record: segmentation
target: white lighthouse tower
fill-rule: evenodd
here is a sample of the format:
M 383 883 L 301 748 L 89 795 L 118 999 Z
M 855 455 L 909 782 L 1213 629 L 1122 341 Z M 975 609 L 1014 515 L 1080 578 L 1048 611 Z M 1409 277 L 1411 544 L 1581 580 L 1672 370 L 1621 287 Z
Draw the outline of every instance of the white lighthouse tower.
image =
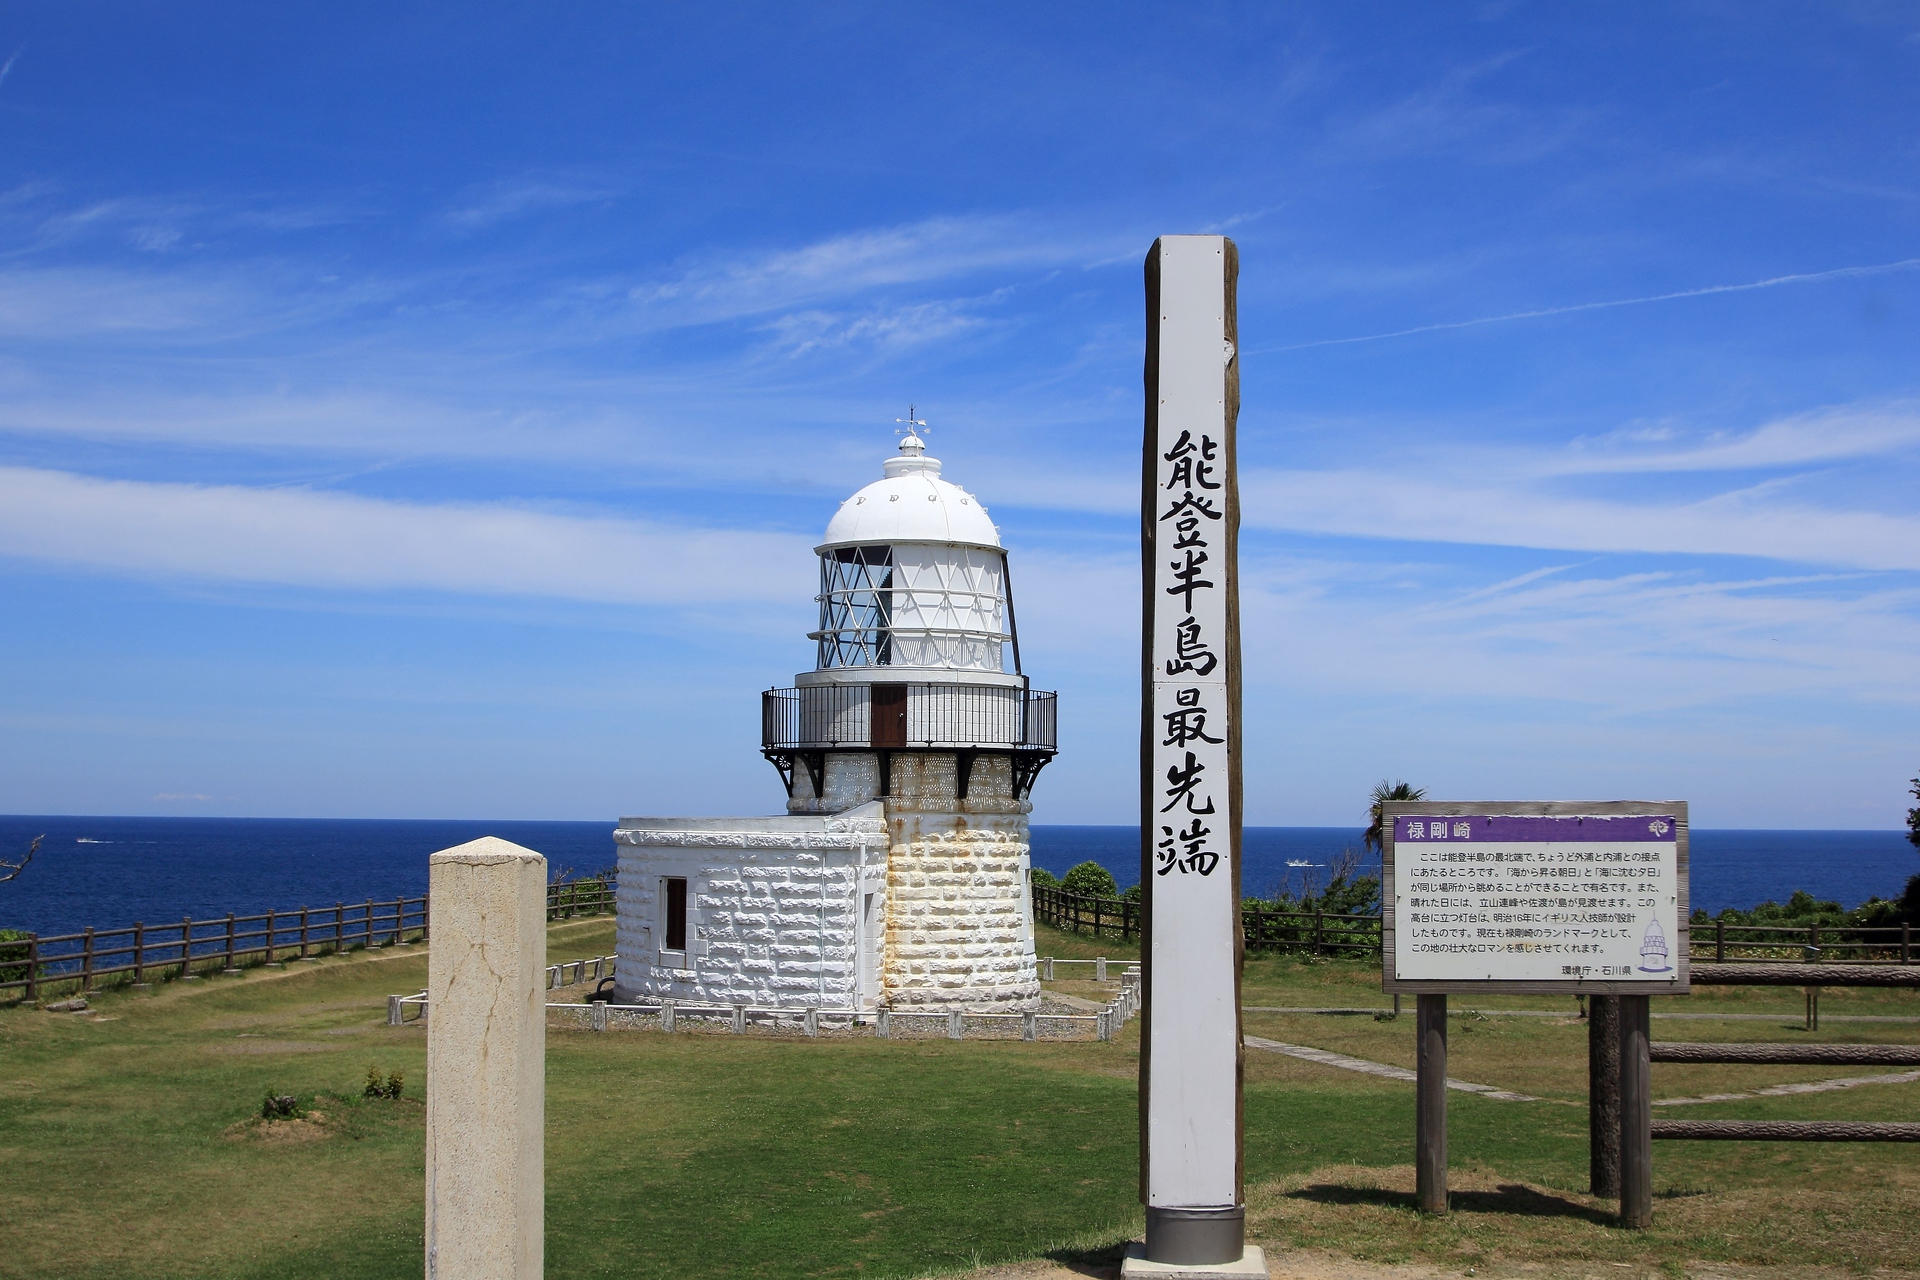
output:
M 977 1010 L 1032 1009 L 1038 999 L 1028 882 L 1030 789 L 1056 748 L 1054 694 L 1032 690 L 1022 672 L 1006 552 L 979 498 L 948 481 L 911 428 L 882 476 L 843 502 L 821 542 L 814 668 L 762 695 L 762 753 L 776 766 L 789 796 L 785 817 L 734 819 L 623 818 L 619 828 L 619 990 L 623 998 L 660 997 L 782 1008 L 954 1007 Z

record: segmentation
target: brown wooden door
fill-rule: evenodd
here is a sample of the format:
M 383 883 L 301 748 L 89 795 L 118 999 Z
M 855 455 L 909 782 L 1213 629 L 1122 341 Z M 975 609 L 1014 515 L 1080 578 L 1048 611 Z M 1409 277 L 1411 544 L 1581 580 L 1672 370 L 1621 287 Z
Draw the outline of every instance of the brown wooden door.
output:
M 871 745 L 877 748 L 904 747 L 907 743 L 907 686 L 903 684 L 876 684 L 871 687 Z

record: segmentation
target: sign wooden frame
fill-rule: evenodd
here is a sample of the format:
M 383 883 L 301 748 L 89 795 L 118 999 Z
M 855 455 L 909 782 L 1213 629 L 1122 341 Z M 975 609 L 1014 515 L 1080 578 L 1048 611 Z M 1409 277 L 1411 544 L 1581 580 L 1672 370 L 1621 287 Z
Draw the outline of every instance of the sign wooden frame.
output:
M 1383 943 L 1383 990 L 1389 993 L 1442 994 L 1457 992 L 1576 995 L 1687 995 L 1690 977 L 1688 808 L 1685 801 L 1527 802 L 1439 802 L 1420 800 L 1383 803 L 1382 841 L 1383 859 L 1381 888 Z M 1406 891 L 1396 883 L 1396 818 L 1430 816 L 1453 818 L 1671 817 L 1675 824 L 1677 893 L 1676 928 L 1669 960 L 1676 973 L 1671 979 L 1607 979 L 1570 976 L 1562 979 L 1397 979 L 1396 895 Z

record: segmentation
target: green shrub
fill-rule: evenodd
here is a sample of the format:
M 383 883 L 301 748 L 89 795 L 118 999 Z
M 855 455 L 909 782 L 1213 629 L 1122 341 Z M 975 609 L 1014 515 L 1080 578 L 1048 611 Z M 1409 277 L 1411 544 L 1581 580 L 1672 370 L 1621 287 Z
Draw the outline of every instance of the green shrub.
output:
M 0 982 L 14 982 L 24 980 L 27 976 L 27 967 L 24 962 L 28 953 L 25 943 L 31 936 L 28 932 L 11 929 L 0 929 Z
M 1089 860 L 1072 867 L 1060 883 L 1065 892 L 1081 896 L 1100 897 L 1118 897 L 1118 887 L 1113 875 L 1097 863 Z
M 1029 878 L 1032 885 L 1042 888 L 1056 889 L 1060 887 L 1061 881 L 1049 871 L 1039 867 L 1031 867 L 1029 871 Z
M 362 1097 L 370 1099 L 398 1099 L 402 1096 L 404 1079 L 401 1073 L 390 1073 L 383 1079 L 380 1070 L 374 1066 L 370 1066 L 367 1071 L 363 1088 Z
M 267 1120 L 288 1120 L 301 1118 L 303 1111 L 296 1097 L 291 1095 L 278 1095 L 270 1093 L 264 1097 L 261 1110 L 261 1118 Z

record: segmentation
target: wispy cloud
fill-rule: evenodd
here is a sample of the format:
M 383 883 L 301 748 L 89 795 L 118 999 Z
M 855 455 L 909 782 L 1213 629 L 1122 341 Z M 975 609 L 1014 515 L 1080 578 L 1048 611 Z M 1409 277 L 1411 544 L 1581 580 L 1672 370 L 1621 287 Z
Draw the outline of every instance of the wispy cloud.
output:
M 1649 295 L 1532 309 L 1458 321 L 1436 323 L 1371 334 L 1257 348 L 1248 354 L 1292 351 L 1369 342 L 1532 319 L 1633 306 L 1723 294 L 1763 290 L 1788 285 L 1885 274 L 1920 268 L 1920 256 L 1891 262 L 1777 276 L 1744 283 L 1706 286 Z
M 541 211 L 597 202 L 612 198 L 618 192 L 610 186 L 547 176 L 528 175 L 469 188 L 461 203 L 445 212 L 445 221 L 456 229 L 472 230 Z
M 121 574 L 367 591 L 413 590 L 728 610 L 757 602 L 784 601 L 809 574 L 810 543 L 802 537 L 485 505 L 401 503 L 331 492 L 103 480 L 71 473 L 0 467 L 0 555 L 82 566 Z
M 712 323 L 807 307 L 884 290 L 964 277 L 981 272 L 1063 265 L 1094 260 L 1113 247 L 1057 234 L 1029 220 L 1006 216 L 937 218 L 907 225 L 840 235 L 797 248 L 748 257 L 716 259 L 691 265 L 678 277 L 633 287 L 628 296 L 652 322 L 660 324 Z
M 1652 438 L 1633 432 L 1577 441 L 1560 455 L 1542 461 L 1544 471 L 1561 474 L 1604 472 L 1667 472 L 1764 469 L 1855 458 L 1887 456 L 1920 446 L 1920 406 L 1908 403 L 1839 406 L 1788 416 L 1746 433 L 1718 433 L 1691 447 L 1673 448 L 1645 447 L 1670 443 L 1675 431 L 1652 432 Z
M 1860 510 L 1839 510 L 1780 500 L 1770 485 L 1690 500 L 1633 502 L 1561 493 L 1537 484 L 1476 481 L 1445 472 L 1427 475 L 1348 470 L 1306 472 L 1263 470 L 1242 477 L 1243 519 L 1253 527 L 1375 538 L 1568 550 L 1755 556 L 1800 563 L 1883 569 L 1920 570 L 1920 518 Z
M 0 68 L 0 85 L 3 85 L 24 51 L 24 45 L 13 53 Z

